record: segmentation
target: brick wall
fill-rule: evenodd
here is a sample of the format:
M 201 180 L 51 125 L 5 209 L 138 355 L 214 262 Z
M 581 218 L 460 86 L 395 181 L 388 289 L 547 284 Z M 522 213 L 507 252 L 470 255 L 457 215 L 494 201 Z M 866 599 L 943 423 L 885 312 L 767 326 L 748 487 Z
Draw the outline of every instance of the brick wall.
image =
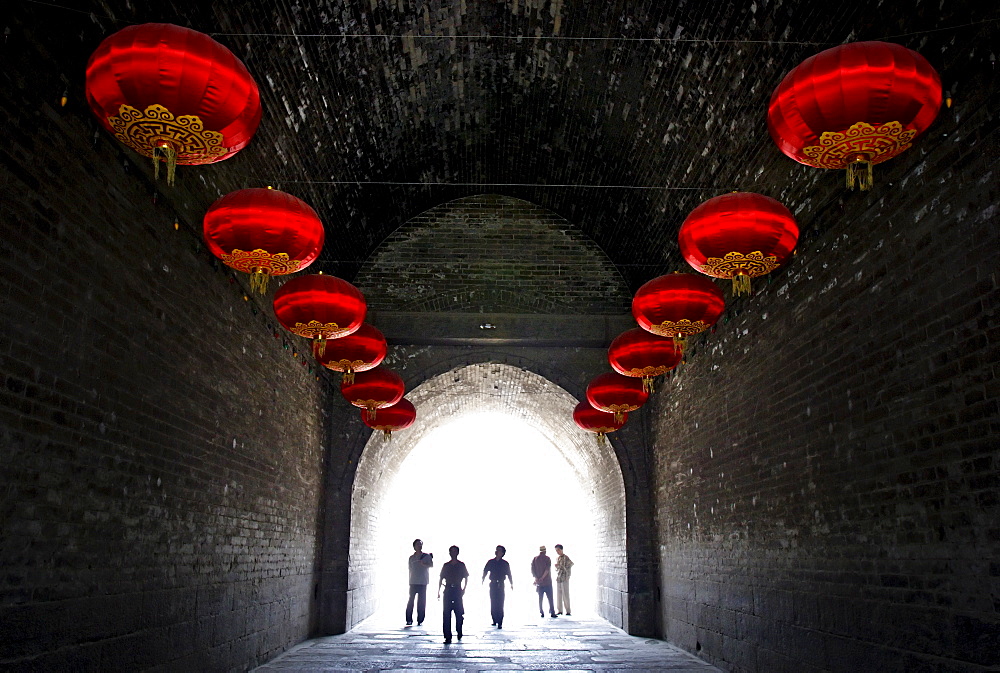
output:
M 1000 663 L 999 581 L 996 559 L 1000 558 L 997 363 L 1000 359 L 997 188 L 997 92 L 986 54 L 948 52 L 945 80 L 961 76 L 963 96 L 908 153 L 878 168 L 871 193 L 842 192 L 839 175 L 814 171 L 805 176 L 818 196 L 797 211 L 805 236 L 797 259 L 771 283 L 759 282 L 753 299 L 732 302 L 718 331 L 701 339 L 679 377 L 656 398 L 655 459 L 659 545 L 665 637 L 730 671 L 804 672 L 817 671 L 987 671 Z
M 373 310 L 416 311 L 465 311 L 486 310 L 519 313 L 627 314 L 630 297 L 623 279 L 604 254 L 574 226 L 556 214 L 516 198 L 494 195 L 482 195 L 450 201 L 416 216 L 393 233 L 359 272 L 356 280 Z
M 2 450 L 0 509 L 0 566 L 5 574 L 0 599 L 0 667 L 11 670 L 244 670 L 266 660 L 306 637 L 315 623 L 313 592 L 324 433 L 323 386 L 275 331 L 267 299 L 244 300 L 242 286 L 210 258 L 199 241 L 200 217 L 213 194 L 231 189 L 224 170 L 182 169 L 179 187 L 156 195 L 147 170 L 96 130 L 79 98 L 60 108 L 46 86 L 57 67 L 46 50 L 18 28 L 7 37 L 0 107 L 4 144 L 0 149 L 0 322 L 0 443 Z

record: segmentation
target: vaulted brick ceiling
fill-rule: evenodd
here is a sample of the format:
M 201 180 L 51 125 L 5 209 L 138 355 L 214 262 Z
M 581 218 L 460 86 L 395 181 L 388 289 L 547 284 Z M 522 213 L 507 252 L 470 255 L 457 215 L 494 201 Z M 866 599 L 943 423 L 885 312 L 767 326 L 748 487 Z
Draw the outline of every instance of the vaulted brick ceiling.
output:
M 544 0 L 417 2 L 410 0 L 241 2 L 230 0 L 208 2 L 95 0 L 81 13 L 33 2 L 31 11 L 64 35 L 77 62 L 66 76 L 81 90 L 85 58 L 103 37 L 130 23 L 167 20 L 211 34 L 242 58 L 261 86 L 265 116 L 256 138 L 246 150 L 223 165 L 195 170 L 213 171 L 216 189 L 270 184 L 301 196 L 315 207 L 328 227 L 328 243 L 317 268 L 352 279 L 380 242 L 415 215 L 444 202 L 472 194 L 499 193 L 536 203 L 567 219 L 604 249 L 632 286 L 680 266 L 675 234 L 686 213 L 703 200 L 734 189 L 759 191 L 781 199 L 811 227 L 810 219 L 844 196 L 840 176 L 799 166 L 779 153 L 767 134 L 764 114 L 771 91 L 790 68 L 817 51 L 845 41 L 887 38 L 921 51 L 943 73 L 946 89 L 959 74 L 947 72 L 948 48 L 961 41 L 962 29 L 935 34 L 934 29 L 981 20 L 977 3 L 907 1 L 905 11 L 889 11 L 876 3 L 795 1 L 717 2 L 607 2 Z M 217 195 L 205 187 L 206 205 Z M 891 165 L 880 179 L 892 181 Z

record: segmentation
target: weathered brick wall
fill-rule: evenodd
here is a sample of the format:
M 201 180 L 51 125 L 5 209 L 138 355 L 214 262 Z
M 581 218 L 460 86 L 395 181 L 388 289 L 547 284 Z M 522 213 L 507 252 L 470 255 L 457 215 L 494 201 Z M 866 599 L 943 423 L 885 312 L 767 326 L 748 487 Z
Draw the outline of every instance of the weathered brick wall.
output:
M 804 672 L 811 671 L 994 671 L 1000 659 L 998 559 L 1000 555 L 997 364 L 1000 360 L 998 175 L 997 88 L 986 54 L 946 51 L 945 82 L 962 78 L 962 97 L 908 153 L 878 168 L 871 193 L 839 193 L 840 207 L 817 209 L 816 204 L 838 200 L 840 175 L 802 171 L 816 196 L 796 209 L 806 235 L 797 259 L 770 284 L 759 282 L 756 297 L 730 304 L 727 322 L 700 342 L 679 377 L 656 398 L 655 461 L 665 637 L 730 671 Z
M 496 195 L 482 195 L 450 201 L 416 216 L 391 235 L 360 271 L 355 282 L 364 289 L 372 310 L 417 311 L 467 311 L 484 310 L 518 313 L 615 314 L 628 313 L 630 296 L 623 279 L 604 254 L 572 224 L 552 212 L 518 199 Z
M 2 449 L 0 504 L 0 565 L 4 574 L 0 603 L 0 666 L 9 670 L 246 670 L 305 638 L 314 626 L 313 593 L 324 434 L 323 385 L 274 335 L 268 299 L 244 300 L 241 285 L 210 258 L 199 241 L 200 216 L 214 195 L 232 188 L 225 169 L 183 169 L 179 186 L 156 196 L 146 171 L 95 128 L 78 97 L 61 109 L 50 85 L 60 66 L 40 36 L 15 24 L 4 45 L 5 68 L 0 76 L 0 125 L 5 139 L 0 151 L 0 372 L 0 445 Z

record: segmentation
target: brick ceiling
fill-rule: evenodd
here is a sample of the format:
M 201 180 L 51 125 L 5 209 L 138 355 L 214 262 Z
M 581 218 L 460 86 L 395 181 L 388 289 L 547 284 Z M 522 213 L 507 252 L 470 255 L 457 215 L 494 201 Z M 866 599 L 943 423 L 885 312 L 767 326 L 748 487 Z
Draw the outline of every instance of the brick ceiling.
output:
M 215 188 L 272 185 L 301 196 L 317 210 L 328 227 L 328 243 L 317 268 L 351 279 L 381 241 L 414 216 L 445 201 L 481 193 L 505 194 L 541 205 L 576 225 L 606 252 L 633 288 L 654 276 L 680 267 L 675 234 L 686 213 L 703 200 L 733 189 L 759 191 L 785 201 L 808 231 L 819 214 L 845 196 L 840 175 L 801 167 L 779 153 L 767 134 L 764 113 L 770 94 L 785 72 L 813 53 L 845 41 L 886 38 L 921 51 L 942 74 L 945 87 L 960 86 L 961 73 L 948 70 L 954 54 L 980 27 L 961 27 L 984 19 L 981 3 L 926 1 L 875 3 L 758 0 L 754 2 L 528 0 L 415 2 L 411 0 L 204 2 L 106 0 L 74 3 L 85 12 L 35 1 L 26 5 L 33 21 L 46 22 L 67 42 L 67 76 L 82 93 L 82 70 L 88 55 L 103 37 L 128 24 L 164 20 L 209 33 L 243 59 L 260 84 L 265 116 L 252 145 L 223 165 L 196 170 L 217 171 Z M 891 165 L 875 179 L 893 180 Z M 217 195 L 205 186 L 206 206 Z M 914 152 L 897 162 L 918 161 Z

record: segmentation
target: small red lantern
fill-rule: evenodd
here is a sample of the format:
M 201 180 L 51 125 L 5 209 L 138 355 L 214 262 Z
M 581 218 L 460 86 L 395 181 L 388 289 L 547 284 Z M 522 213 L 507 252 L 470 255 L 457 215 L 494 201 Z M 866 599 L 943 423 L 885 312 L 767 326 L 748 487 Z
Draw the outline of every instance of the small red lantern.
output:
M 415 422 L 416 414 L 415 406 L 404 398 L 392 406 L 379 408 L 372 413 L 366 411 L 362 415 L 362 420 L 369 428 L 382 431 L 385 439 L 389 441 L 392 432 L 407 428 Z
M 289 280 L 275 293 L 273 305 L 276 318 L 290 332 L 313 341 L 314 354 L 321 357 L 325 351 L 326 340 L 339 338 L 351 334 L 359 329 L 366 313 L 366 302 L 361 292 L 348 282 L 333 276 L 317 274 L 300 276 Z
M 688 216 L 680 228 L 679 243 L 681 254 L 693 268 L 709 276 L 732 279 L 734 294 L 750 293 L 750 278 L 768 274 L 786 262 L 791 255 L 797 242 L 799 230 L 791 212 L 779 202 L 769 197 L 753 193 L 735 192 L 713 198 L 696 207 Z
M 942 100 L 941 77 L 923 56 L 900 45 L 869 40 L 837 46 L 810 57 L 788 73 L 772 94 L 768 109 L 768 128 L 774 141 L 785 155 L 805 165 L 831 169 L 847 169 L 847 186 L 853 190 L 856 180 L 863 191 L 872 186 L 872 165 L 894 157 L 909 148 L 912 140 L 926 130 L 937 116 Z
M 317 355 L 318 362 L 328 369 L 343 372 L 342 383 L 349 384 L 354 381 L 355 373 L 371 370 L 380 364 L 387 355 L 387 344 L 384 336 L 377 328 L 365 323 L 355 332 L 327 343 L 324 354 Z
M 642 379 L 644 389 L 648 394 L 653 392 L 653 378 L 674 369 L 680 362 L 683 354 L 680 348 L 670 339 L 659 336 L 639 328 L 635 328 L 622 333 L 613 341 L 608 351 L 608 360 L 614 370 L 623 375 Z
M 342 383 L 341 392 L 345 399 L 353 405 L 367 410 L 368 418 L 373 418 L 377 409 L 392 406 L 401 400 L 405 392 L 405 385 L 403 379 L 393 371 L 379 367 L 372 370 L 356 374 L 352 383 Z
M 723 312 L 725 304 L 721 290 L 710 280 L 701 276 L 685 273 L 675 273 L 655 278 L 642 286 L 636 293 L 632 302 L 632 313 L 641 328 L 654 334 L 673 338 L 678 347 L 683 351 L 686 337 L 700 333 L 715 324 Z
M 152 158 L 158 175 L 160 160 L 167 162 L 167 183 L 173 184 L 175 165 L 208 164 L 229 158 L 247 145 L 258 127 L 262 114 L 258 86 L 242 62 L 225 47 L 207 35 L 187 28 L 165 23 L 149 23 L 126 27 L 103 40 L 89 59 L 86 74 L 86 95 L 91 109 L 101 124 L 121 142 L 140 154 Z
M 268 277 L 288 274 L 305 269 L 318 257 L 325 239 L 325 230 L 314 210 L 302 200 L 279 190 L 252 188 L 230 193 L 215 201 L 205 214 L 203 225 L 205 239 L 210 251 L 228 266 L 238 271 L 250 274 L 250 286 L 261 294 L 266 293 Z
M 649 394 L 646 390 L 641 380 L 616 373 L 610 372 L 595 377 L 590 383 L 587 388 L 586 394 L 588 402 L 596 409 L 614 414 L 616 419 L 624 420 L 626 413 L 634 411 L 642 406 L 648 400 Z
M 595 409 L 589 402 L 584 401 L 577 404 L 573 412 L 573 419 L 580 428 L 596 434 L 601 445 L 606 444 L 606 435 L 621 428 L 627 419 L 627 414 L 622 414 L 620 418 L 615 414 L 609 413 Z

